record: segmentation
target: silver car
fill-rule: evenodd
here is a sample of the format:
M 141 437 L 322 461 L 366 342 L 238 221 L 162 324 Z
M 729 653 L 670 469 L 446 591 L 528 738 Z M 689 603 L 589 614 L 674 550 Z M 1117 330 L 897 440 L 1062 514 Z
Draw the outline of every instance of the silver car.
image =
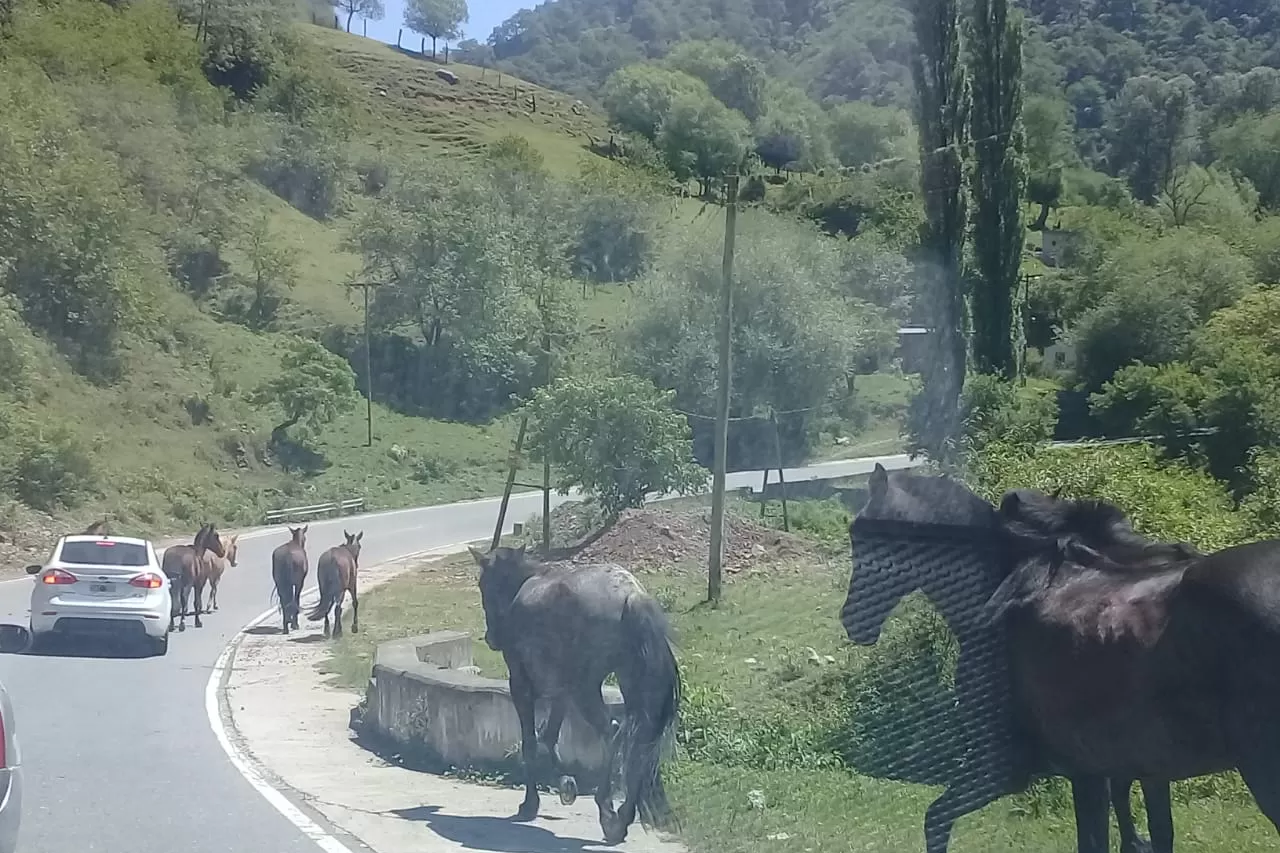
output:
M 21 757 L 12 704 L 7 690 L 0 683 L 0 853 L 15 853 L 21 820 L 23 780 L 21 768 Z M 16 625 L 0 625 L 0 652 L 12 653 L 26 650 L 30 645 L 31 635 L 26 628 Z

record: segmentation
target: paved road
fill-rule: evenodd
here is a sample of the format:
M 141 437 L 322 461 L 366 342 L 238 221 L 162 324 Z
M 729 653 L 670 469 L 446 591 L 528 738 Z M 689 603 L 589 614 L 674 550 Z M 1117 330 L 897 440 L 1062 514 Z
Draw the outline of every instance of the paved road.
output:
M 264 800 L 233 768 L 209 727 L 204 700 L 205 686 L 222 649 L 244 625 L 270 606 L 270 551 L 287 537 L 282 527 L 249 531 L 242 535 L 238 566 L 224 578 L 219 611 L 204 618 L 204 628 L 173 635 L 166 658 L 124 658 L 112 649 L 77 648 L 54 656 L 0 656 L 0 676 L 13 698 L 26 775 L 25 809 L 20 849 L 37 853 L 314 853 L 318 848 Z M 341 542 L 341 529 L 364 530 L 362 563 L 369 565 L 440 546 L 490 537 L 499 502 L 497 498 L 441 506 L 394 511 L 311 523 L 308 542 L 312 563 L 322 550 Z M 904 455 L 839 461 L 788 471 L 789 481 L 868 473 L 877 461 L 892 469 L 913 465 Z M 0 583 L 0 621 L 27 624 L 30 578 Z M 513 494 L 508 520 L 521 520 L 540 510 L 540 493 Z M 759 486 L 760 472 L 730 474 L 728 487 Z

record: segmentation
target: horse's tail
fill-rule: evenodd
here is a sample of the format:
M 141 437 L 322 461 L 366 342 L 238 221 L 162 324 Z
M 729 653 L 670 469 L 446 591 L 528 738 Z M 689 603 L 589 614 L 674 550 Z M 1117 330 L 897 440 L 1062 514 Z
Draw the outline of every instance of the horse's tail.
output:
M 662 753 L 672 744 L 681 698 L 681 676 L 671 642 L 668 621 L 658 602 L 648 595 L 637 595 L 628 599 L 624 605 L 621 620 L 624 645 L 634 656 L 636 667 L 634 683 L 641 695 L 624 697 L 626 723 L 624 733 L 626 777 L 628 787 L 635 785 L 641 788 L 635 794 L 640 820 L 645 826 L 674 831 L 678 825 L 666 795 L 660 772 Z
M 313 622 L 324 619 L 326 615 L 334 606 L 341 591 L 341 585 L 337 566 L 335 560 L 322 558 L 317 568 L 317 581 L 320 595 L 317 603 L 308 614 L 307 619 Z
M 288 561 L 277 563 L 273 562 L 273 577 L 272 602 L 279 602 L 282 616 L 287 619 L 296 615 L 295 597 L 293 593 L 293 586 L 292 575 Z

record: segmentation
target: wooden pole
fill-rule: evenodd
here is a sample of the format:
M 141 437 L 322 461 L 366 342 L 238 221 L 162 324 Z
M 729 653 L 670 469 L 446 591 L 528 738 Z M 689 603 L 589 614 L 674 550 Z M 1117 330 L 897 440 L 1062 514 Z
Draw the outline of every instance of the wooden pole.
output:
M 524 416 L 521 420 L 513 452 L 510 461 L 508 474 L 501 501 L 497 521 L 491 543 L 491 550 L 496 549 L 499 544 L 509 505 L 510 498 L 514 485 L 528 422 L 528 417 Z
M 717 413 L 712 490 L 712 507 L 708 583 L 708 602 L 718 602 L 721 591 L 724 535 L 725 491 L 727 467 L 727 438 L 731 392 L 732 294 L 732 281 L 738 185 L 738 175 L 728 176 L 726 207 L 725 234 L 719 325 L 717 384 Z
M 786 486 L 781 448 L 780 433 L 776 412 L 771 412 L 770 416 L 774 432 L 776 460 L 779 479 L 784 531 L 789 533 L 789 520 L 786 490 Z
M 364 298 L 364 338 L 366 361 L 366 398 L 367 420 L 367 438 L 366 447 L 372 447 L 372 411 L 371 407 L 372 391 L 371 353 L 369 311 L 369 292 L 370 288 L 367 284 L 362 287 Z
M 550 516 L 551 476 L 549 456 L 545 449 L 546 443 L 544 436 L 542 503 L 542 543 L 544 556 L 549 556 L 551 548 L 551 521 Z M 543 354 L 545 361 L 545 380 L 548 387 L 551 383 L 552 373 L 551 338 L 544 307 L 542 344 Z

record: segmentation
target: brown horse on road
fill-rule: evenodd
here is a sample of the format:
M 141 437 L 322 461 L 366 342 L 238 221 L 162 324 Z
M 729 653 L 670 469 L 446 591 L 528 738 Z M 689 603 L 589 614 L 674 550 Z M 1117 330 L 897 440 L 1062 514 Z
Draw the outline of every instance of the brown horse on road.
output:
M 206 553 L 203 558 L 207 563 L 206 569 L 210 588 L 210 600 L 207 612 L 212 612 L 218 609 L 217 599 L 219 583 L 227 568 L 237 566 L 238 544 L 238 534 L 219 536 L 224 552 L 224 556 L 219 557 L 212 553 Z
M 202 627 L 201 618 L 203 591 L 208 578 L 207 568 L 208 564 L 204 557 L 206 550 L 220 557 L 225 556 L 222 540 L 213 523 L 207 523 L 200 528 L 192 545 L 173 546 L 166 549 L 162 562 L 162 571 L 170 579 L 172 600 L 170 630 L 173 630 L 174 616 L 178 617 L 177 631 L 184 631 L 188 598 L 194 588 L 194 625 L 198 628 Z
M 330 637 L 330 610 L 333 614 L 332 637 L 336 638 L 342 635 L 341 619 L 343 599 L 348 592 L 352 600 L 352 633 L 359 633 L 357 588 L 358 560 L 363 532 L 353 535 L 344 531 L 345 544 L 328 549 L 318 560 L 317 572 L 320 600 L 308 615 L 309 622 L 324 619 L 324 637 Z
M 275 595 L 278 599 L 282 617 L 282 632 L 287 635 L 291 628 L 299 628 L 300 599 L 308 570 L 308 561 L 305 549 L 306 537 L 309 525 L 290 529 L 291 540 L 275 548 L 272 554 L 272 572 Z

